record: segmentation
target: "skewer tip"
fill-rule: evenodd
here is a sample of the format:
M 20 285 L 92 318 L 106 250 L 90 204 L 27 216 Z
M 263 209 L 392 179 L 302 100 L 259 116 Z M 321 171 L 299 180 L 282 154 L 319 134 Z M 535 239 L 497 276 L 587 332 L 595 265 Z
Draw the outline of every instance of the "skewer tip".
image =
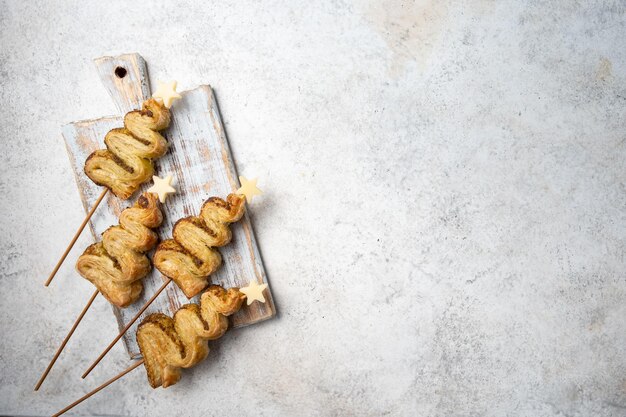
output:
M 116 381 L 124 376 L 144 363 L 144 359 L 141 359 L 117 375 L 75 401 L 58 412 L 51 417 L 57 417 L 63 414 L 90 397 L 105 388 L 112 383 Z

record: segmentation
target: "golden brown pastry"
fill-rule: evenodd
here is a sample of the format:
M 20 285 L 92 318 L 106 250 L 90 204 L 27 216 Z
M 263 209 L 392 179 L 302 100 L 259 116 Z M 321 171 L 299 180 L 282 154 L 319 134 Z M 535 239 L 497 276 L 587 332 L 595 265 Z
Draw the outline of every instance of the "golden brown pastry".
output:
M 131 111 L 124 116 L 124 128 L 119 128 L 109 131 L 104 140 L 107 149 L 101 149 L 94 152 L 87 158 L 84 170 L 87 176 L 98 185 L 107 186 L 118 198 L 127 199 L 138 189 L 140 185 L 152 177 L 153 173 L 152 159 L 158 158 L 164 155 L 167 150 L 167 142 L 163 136 L 157 132 L 168 128 L 170 121 L 170 111 L 158 101 L 153 99 L 148 99 L 143 103 L 142 110 Z
M 181 307 L 174 315 L 173 319 L 162 313 L 151 314 L 142 321 L 137 330 L 137 342 L 143 356 L 149 382 L 152 388 L 162 386 L 166 388 L 178 382 L 181 376 L 181 368 L 190 368 L 207 357 L 209 351 L 208 340 L 218 339 L 226 332 L 229 323 L 227 317 L 235 313 L 240 309 L 245 297 L 237 288 L 231 288 L 227 291 L 219 286 L 213 285 L 201 296 L 200 305 L 188 304 Z
M 221 256 L 217 250 L 212 248 L 223 246 L 229 243 L 232 236 L 229 224 L 237 221 L 242 217 L 245 207 L 245 197 L 237 194 L 229 194 L 226 201 L 216 197 L 209 198 L 203 205 L 199 216 L 186 217 L 176 222 L 173 231 L 173 239 L 169 239 L 160 243 L 153 257 L 153 263 L 163 274 L 172 279 L 189 299 L 200 293 L 208 284 L 208 276 L 218 269 L 221 264 Z
M 158 243 L 158 237 L 152 229 L 158 227 L 162 222 L 163 218 L 157 195 L 150 193 L 143 193 L 134 205 L 122 211 L 119 221 L 119 225 L 111 227 L 102 234 L 102 241 L 89 246 L 79 258 L 76 266 L 79 273 L 85 278 L 94 284 L 107 300 L 119 307 L 124 307 L 135 301 L 139 296 L 143 287 L 141 281 L 151 269 L 151 264 L 145 253 L 153 248 Z

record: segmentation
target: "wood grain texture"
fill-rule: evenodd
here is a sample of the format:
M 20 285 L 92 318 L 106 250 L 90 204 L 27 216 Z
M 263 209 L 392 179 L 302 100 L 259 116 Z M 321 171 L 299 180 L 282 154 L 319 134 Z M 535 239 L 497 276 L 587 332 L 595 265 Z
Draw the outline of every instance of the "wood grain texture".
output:
M 158 232 L 161 239 L 170 238 L 174 223 L 180 218 L 198 214 L 202 203 L 211 196 L 224 197 L 238 188 L 238 179 L 213 92 L 210 86 L 204 85 L 182 93 L 182 98 L 172 106 L 172 122 L 164 134 L 170 146 L 167 154 L 155 163 L 156 172 L 160 177 L 172 172 L 174 176 L 174 185 L 178 192 L 169 198 L 163 207 L 164 221 Z M 268 283 L 247 212 L 240 222 L 232 225 L 233 238 L 230 244 L 219 249 L 223 259 L 223 265 L 212 277 L 212 282 L 226 287 L 243 286 L 255 278 L 259 282 Z M 124 125 L 121 117 L 106 117 L 98 119 L 71 123 L 63 128 L 63 135 L 85 210 L 89 209 L 101 192 L 101 188 L 89 180 L 83 172 L 84 162 L 90 153 L 103 146 L 103 138 L 110 129 Z M 119 213 L 137 197 L 137 193 L 127 201 L 122 201 L 110 193 L 92 218 L 89 226 L 96 239 L 110 226 L 117 224 Z M 154 268 L 143 281 L 144 291 L 140 299 L 126 309 L 114 308 L 120 329 L 134 316 L 144 303 L 160 286 L 165 278 Z M 233 327 L 240 327 L 271 318 L 276 314 L 271 293 L 268 287 L 265 304 L 255 303 L 244 308 L 232 318 Z M 149 95 L 149 90 L 111 80 L 104 82 L 110 92 L 112 87 L 116 92 L 110 93 L 119 108 L 126 112 L 128 103 L 134 103 L 131 109 L 139 107 L 141 102 Z M 166 290 L 166 295 L 159 296 L 144 315 L 159 311 L 170 315 L 182 305 L 189 301 L 173 282 Z M 144 59 L 128 59 L 129 55 L 124 55 L 127 72 L 140 75 L 134 82 L 147 85 Z M 95 60 L 102 78 L 107 78 L 103 68 L 108 68 L 110 78 L 116 77 L 114 71 L 121 57 Z M 123 339 L 132 359 L 140 356 L 135 339 L 136 323 Z M 150 187 L 149 182 L 141 187 L 140 193 Z
M 103 84 L 112 98 L 120 114 L 123 115 L 132 110 L 137 109 L 144 100 L 150 97 L 150 91 L 149 80 L 145 61 L 139 54 L 127 54 L 114 57 L 102 57 L 94 60 L 97 71 Z

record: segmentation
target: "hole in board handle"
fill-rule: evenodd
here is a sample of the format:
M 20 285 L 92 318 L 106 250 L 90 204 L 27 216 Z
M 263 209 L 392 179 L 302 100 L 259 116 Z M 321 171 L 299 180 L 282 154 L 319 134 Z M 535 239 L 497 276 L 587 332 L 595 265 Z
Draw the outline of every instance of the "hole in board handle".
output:
M 114 71 L 115 75 L 119 78 L 124 78 L 127 74 L 127 70 L 124 68 L 119 66 L 117 67 L 116 67 Z

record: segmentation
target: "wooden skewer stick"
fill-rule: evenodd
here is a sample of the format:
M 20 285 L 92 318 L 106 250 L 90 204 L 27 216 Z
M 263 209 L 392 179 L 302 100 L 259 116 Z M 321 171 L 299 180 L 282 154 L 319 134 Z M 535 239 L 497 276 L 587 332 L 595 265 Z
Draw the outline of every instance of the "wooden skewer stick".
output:
M 91 365 L 82 376 L 83 379 L 90 373 L 119 340 L 130 328 L 157 297 L 173 280 L 168 277 L 157 291 L 144 305 L 130 321 L 126 325 L 114 339 L 100 355 Z
M 106 387 L 117 380 L 121 378 L 138 367 L 144 363 L 143 358 L 141 360 L 132 365 L 128 368 L 116 376 L 112 378 L 74 402 L 61 410 L 51 417 L 57 417 L 63 414 L 82 402 L 93 395 Z
M 108 188 L 104 188 L 101 194 L 87 214 L 84 220 L 58 262 L 50 275 L 45 283 L 46 288 L 50 284 L 57 272 L 69 253 L 75 243 L 98 206 L 109 190 Z
M 46 378 L 49 373 L 77 327 L 88 310 L 92 304 L 99 292 L 100 291 L 96 290 L 91 297 L 75 321 L 73 325 L 56 352 L 48 366 L 40 378 L 34 389 L 36 392 L 40 387 Z

